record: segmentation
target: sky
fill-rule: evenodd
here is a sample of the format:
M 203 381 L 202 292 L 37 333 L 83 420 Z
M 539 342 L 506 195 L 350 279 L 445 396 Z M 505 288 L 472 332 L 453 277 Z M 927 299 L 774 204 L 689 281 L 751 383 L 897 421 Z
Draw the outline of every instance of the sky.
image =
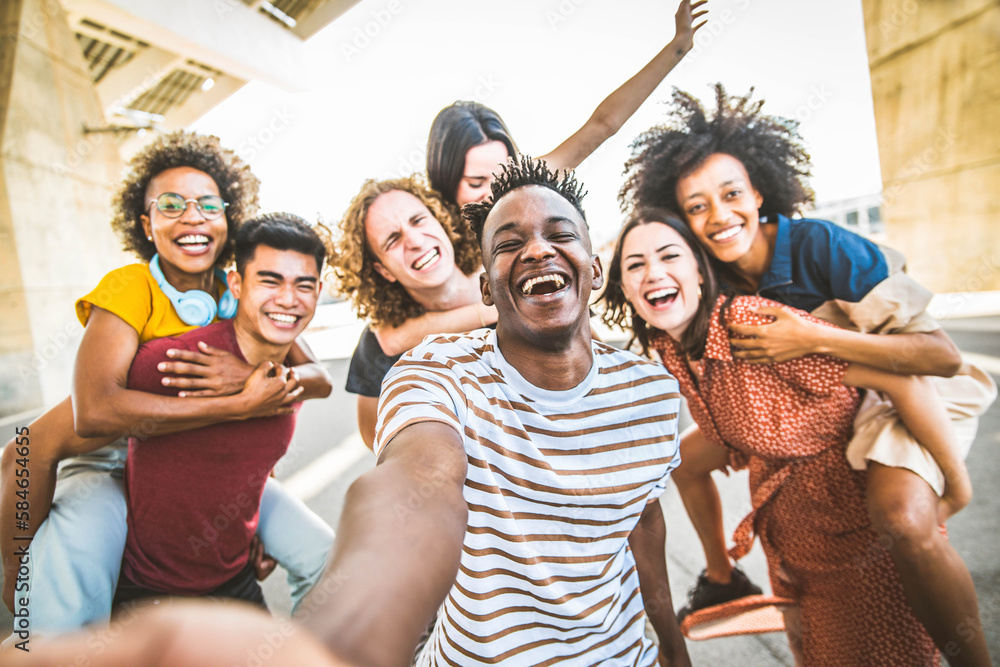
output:
M 253 81 L 199 120 L 192 129 L 215 134 L 247 160 L 262 182 L 261 201 L 264 211 L 287 210 L 309 219 L 335 223 L 365 180 L 423 172 L 428 131 L 436 112 L 458 99 L 474 99 L 500 112 L 522 152 L 536 156 L 549 152 L 579 128 L 603 99 L 636 72 L 674 37 L 674 0 L 364 0 L 307 42 L 309 89 L 294 93 Z M 579 167 L 576 174 L 589 192 L 584 204 L 596 245 L 612 240 L 623 219 L 616 198 L 632 139 L 661 120 L 674 85 L 709 102 L 714 82 L 722 82 L 730 93 L 743 94 L 753 86 L 767 113 L 800 120 L 800 132 L 813 158 L 813 187 L 820 203 L 880 192 L 881 185 L 861 1 L 809 2 L 798 0 L 709 0 L 708 24 L 697 33 L 694 47 L 622 129 Z

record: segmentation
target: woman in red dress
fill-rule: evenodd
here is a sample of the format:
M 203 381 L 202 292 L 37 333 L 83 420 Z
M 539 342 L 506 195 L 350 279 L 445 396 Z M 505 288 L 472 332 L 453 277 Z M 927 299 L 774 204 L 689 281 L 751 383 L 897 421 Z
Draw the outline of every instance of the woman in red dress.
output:
M 735 453 L 748 460 L 753 510 L 737 528 L 731 555 L 738 559 L 748 551 L 755 535 L 761 538 L 775 595 L 796 599 L 799 607 L 785 613 L 789 641 L 800 665 L 938 665 L 935 646 L 907 603 L 896 570 L 870 523 L 865 492 L 866 472 L 851 469 L 844 455 L 859 404 L 858 386 L 886 392 L 916 439 L 934 455 L 947 451 L 951 425 L 941 403 L 912 377 L 897 375 L 817 354 L 768 365 L 751 364 L 732 357 L 727 328 L 733 324 L 765 324 L 765 318 L 753 311 L 772 302 L 754 296 L 721 297 L 706 255 L 685 224 L 662 211 L 644 211 L 622 229 L 608 273 L 608 285 L 602 298 L 607 308 L 605 318 L 610 324 L 627 327 L 646 352 L 654 349 L 679 382 L 694 420 L 713 444 L 717 467 L 726 467 Z M 961 507 L 941 505 L 942 521 Z

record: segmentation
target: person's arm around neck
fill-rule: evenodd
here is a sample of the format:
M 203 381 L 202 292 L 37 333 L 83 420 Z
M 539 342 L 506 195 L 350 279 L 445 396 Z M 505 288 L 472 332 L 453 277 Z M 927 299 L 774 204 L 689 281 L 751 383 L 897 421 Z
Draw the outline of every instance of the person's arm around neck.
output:
M 165 378 L 167 385 L 181 390 L 179 396 L 187 398 L 217 397 L 239 394 L 256 368 L 227 351 L 212 347 L 203 341 L 199 341 L 198 350 L 172 349 L 167 351 L 170 361 L 163 362 L 159 369 L 165 376 L 180 376 Z M 315 356 L 301 336 L 292 345 L 287 356 L 288 365 L 294 368 L 299 384 L 303 390 L 296 400 L 327 397 L 332 392 L 332 379 L 325 367 Z
M 960 369 L 962 364 L 961 355 L 950 337 L 943 331 L 890 334 L 879 335 L 855 332 L 843 329 L 830 328 L 818 341 L 817 352 L 830 355 L 850 362 L 864 364 L 890 372 L 902 374 L 929 375 L 948 377 L 954 376 Z
M 690 660 L 684 639 L 677 622 L 670 590 L 665 551 L 666 543 L 666 530 L 661 505 L 657 499 L 646 504 L 638 523 L 629 536 L 629 543 L 636 565 L 644 607 L 660 643 L 661 664 L 665 667 L 690 667 Z
M 315 355 L 304 339 L 300 337 L 292 345 L 287 358 L 288 365 L 294 369 L 298 377 L 299 384 L 303 389 L 297 400 L 305 400 L 313 398 L 326 398 L 332 391 L 333 386 L 331 377 L 325 366 Z
M 300 607 L 296 618 L 339 656 L 353 663 L 375 666 L 409 664 L 416 644 L 455 581 L 467 523 L 467 507 L 462 493 L 468 464 L 461 437 L 452 427 L 436 422 L 420 422 L 402 429 L 385 448 L 376 467 L 353 482 L 347 493 L 331 561 L 320 581 Z
M 595 110 L 584 126 L 549 153 L 537 158 L 546 161 L 551 169 L 574 169 L 597 149 L 604 141 L 614 135 L 652 93 L 667 75 L 682 59 L 692 47 L 694 34 L 706 22 L 694 23 L 706 13 L 699 10 L 705 2 L 696 2 L 692 5 L 691 0 L 682 0 L 675 15 L 675 36 L 647 65 L 607 97 Z
M 480 301 L 445 311 L 429 311 L 418 317 L 409 319 L 397 327 L 371 327 L 384 353 L 388 356 L 395 356 L 403 353 L 419 344 L 425 336 L 446 333 L 460 333 L 470 331 L 497 323 L 497 313 L 495 307 L 487 306 Z
M 785 361 L 809 354 L 826 354 L 849 362 L 862 364 L 893 373 L 951 377 L 960 370 L 962 362 L 958 349 L 944 331 L 881 334 L 863 333 L 829 326 L 808 320 L 786 307 L 758 307 L 757 314 L 775 317 L 773 322 L 759 326 L 730 324 L 730 333 L 754 337 L 747 339 L 732 338 L 733 357 L 755 363 L 768 363 Z
M 284 383 L 275 381 L 267 382 L 276 390 L 273 394 L 262 383 L 256 382 L 257 392 L 246 391 L 230 396 L 192 399 L 167 396 L 128 389 L 128 375 L 139 345 L 137 332 L 130 325 L 113 313 L 94 307 L 77 354 L 74 376 L 72 404 L 76 431 L 82 437 L 93 437 L 129 435 L 157 435 L 196 428 L 217 422 L 263 415 L 262 410 L 273 412 L 290 391 L 281 389 Z

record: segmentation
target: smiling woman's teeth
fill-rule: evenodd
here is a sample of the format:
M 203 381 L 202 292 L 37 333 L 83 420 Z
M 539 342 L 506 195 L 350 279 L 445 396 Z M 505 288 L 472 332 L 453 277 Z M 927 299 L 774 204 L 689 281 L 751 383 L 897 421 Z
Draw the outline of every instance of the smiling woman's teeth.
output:
M 726 240 L 733 237 L 738 234 L 742 230 L 742 226 L 739 225 L 726 229 L 711 236 L 712 240 L 719 241 Z
M 298 318 L 292 315 L 280 313 L 268 313 L 267 316 L 271 319 L 277 322 L 289 324 L 292 324 L 296 322 Z
M 521 290 L 523 294 L 531 294 L 533 288 L 541 283 L 548 282 L 552 282 L 556 285 L 554 291 L 561 289 L 565 284 L 565 279 L 561 276 L 557 274 L 551 274 L 530 279 L 523 284 Z
M 416 270 L 419 270 L 423 268 L 439 256 L 439 251 L 436 249 L 434 249 L 429 252 L 417 260 L 413 265 Z
M 177 239 L 176 243 L 180 245 L 204 245 L 209 243 L 209 239 L 207 236 L 198 234 L 194 234 L 190 235 L 186 235 Z
M 656 290 L 646 294 L 645 297 L 647 301 L 654 305 L 661 305 L 657 302 L 661 302 L 674 297 L 678 294 L 679 290 L 676 288 L 664 288 L 662 289 Z

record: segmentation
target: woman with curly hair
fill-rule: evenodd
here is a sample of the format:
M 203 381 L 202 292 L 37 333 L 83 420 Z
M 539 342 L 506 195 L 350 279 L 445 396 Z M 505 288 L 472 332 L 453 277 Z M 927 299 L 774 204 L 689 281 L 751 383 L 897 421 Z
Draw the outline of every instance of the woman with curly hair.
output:
M 519 152 L 510 132 L 497 112 L 477 102 L 459 101 L 441 110 L 433 121 L 428 140 L 426 170 L 431 188 L 437 191 L 457 218 L 461 206 L 485 199 L 489 194 L 494 172 L 510 158 L 518 158 Z M 704 24 L 706 0 L 682 0 L 675 13 L 675 36 L 648 64 L 600 103 L 584 125 L 550 152 L 540 157 L 554 170 L 575 168 L 619 130 L 693 46 L 694 35 Z M 426 334 L 466 331 L 497 320 L 495 309 L 469 306 L 412 319 L 400 324 L 372 327 L 375 338 L 384 354 L 392 356 L 400 354 L 418 344 Z M 459 234 L 467 234 L 464 224 L 458 224 Z
M 451 331 L 446 324 L 434 320 L 463 307 L 479 314 L 473 328 L 495 322 L 496 316 L 482 302 L 479 285 L 482 264 L 479 246 L 471 233 L 439 196 L 416 176 L 382 181 L 368 180 L 353 199 L 339 224 L 340 238 L 331 253 L 330 264 L 340 291 L 349 296 L 359 317 L 370 320 L 351 359 L 346 390 L 358 394 L 358 425 L 364 442 L 371 448 L 374 437 L 377 405 L 382 379 L 402 353 L 390 355 L 383 350 L 373 331 L 383 327 L 398 327 L 418 317 L 437 332 Z
M 121 479 L 128 438 L 185 430 L 223 421 L 265 416 L 290 410 L 290 402 L 330 394 L 330 377 L 305 348 L 293 345 L 291 379 L 264 378 L 241 359 L 205 345 L 200 353 L 177 350 L 163 368 L 165 385 L 182 389 L 181 397 L 168 397 L 127 389 L 125 381 L 138 346 L 151 339 L 176 335 L 235 314 L 235 300 L 228 290 L 222 268 L 232 260 L 234 232 L 257 211 L 258 180 L 244 163 L 214 137 L 178 132 L 157 140 L 132 158 L 115 199 L 112 226 L 128 249 L 145 261 L 110 271 L 92 292 L 78 300 L 75 309 L 85 328 L 77 356 L 73 394 L 28 425 L 31 447 L 25 469 L 31 480 L 30 526 L 36 529 L 30 551 L 30 592 L 31 628 L 34 633 L 57 633 L 109 618 L 126 538 L 125 503 Z M 272 479 L 268 481 L 262 498 L 258 539 L 253 560 L 260 576 L 274 568 L 266 550 L 288 568 L 295 603 L 321 574 L 333 537 L 332 529 Z M 15 584 L 22 590 L 17 567 L 31 532 L 15 527 L 15 457 L 21 441 L 9 442 L 3 453 L 2 534 L 5 603 L 13 612 Z M 29 596 L 19 593 L 18 611 Z M 56 485 L 56 465 L 66 458 L 60 470 Z
M 663 210 L 645 209 L 634 215 L 619 234 L 602 298 L 607 323 L 630 330 L 647 354 L 654 349 L 665 367 L 676 376 L 694 419 L 706 439 L 704 455 L 717 466 L 726 466 L 733 452 L 747 462 L 753 509 L 736 530 L 732 555 L 739 559 L 759 536 L 775 594 L 798 603 L 785 609 L 785 626 L 797 665 L 937 665 L 937 655 L 932 641 L 907 604 L 898 575 L 872 527 L 866 506 L 866 473 L 851 469 L 844 455 L 860 401 L 856 387 L 867 387 L 891 395 L 902 418 L 921 443 L 947 463 L 952 434 L 947 414 L 930 387 L 916 378 L 816 354 L 771 364 L 755 364 L 733 357 L 727 330 L 734 325 L 754 325 L 767 320 L 754 311 L 774 303 L 756 296 L 721 295 L 706 253 L 687 226 Z M 830 326 L 800 311 L 800 316 L 818 326 Z
M 948 409 L 958 433 L 944 470 L 900 423 L 896 407 L 877 392 L 866 392 L 846 454 L 853 468 L 867 471 L 867 501 L 872 523 L 893 559 L 911 607 L 940 649 L 965 647 L 952 664 L 988 664 L 982 633 L 965 622 L 979 617 L 972 577 L 937 525 L 972 493 L 964 460 L 975 434 L 978 418 L 995 398 L 997 389 L 987 374 L 963 363 L 954 344 L 925 310 L 932 295 L 903 272 L 903 257 L 826 221 L 789 218 L 813 198 L 805 181 L 811 167 L 794 122 L 764 114 L 750 96 L 731 97 L 717 84 L 715 113 L 710 117 L 694 97 L 677 90 L 669 122 L 637 137 L 620 197 L 624 206 L 658 206 L 677 211 L 712 259 L 724 284 L 735 291 L 762 296 L 807 312 L 840 328 L 828 327 L 781 306 L 764 306 L 755 311 L 765 317 L 762 325 L 732 324 L 734 358 L 754 363 L 781 362 L 817 353 L 895 373 L 913 374 L 932 387 Z M 705 550 L 707 565 L 681 614 L 760 591 L 732 564 L 726 552 L 719 498 L 710 473 L 719 466 L 703 433 L 695 429 L 683 435 L 682 464 L 673 476 Z

